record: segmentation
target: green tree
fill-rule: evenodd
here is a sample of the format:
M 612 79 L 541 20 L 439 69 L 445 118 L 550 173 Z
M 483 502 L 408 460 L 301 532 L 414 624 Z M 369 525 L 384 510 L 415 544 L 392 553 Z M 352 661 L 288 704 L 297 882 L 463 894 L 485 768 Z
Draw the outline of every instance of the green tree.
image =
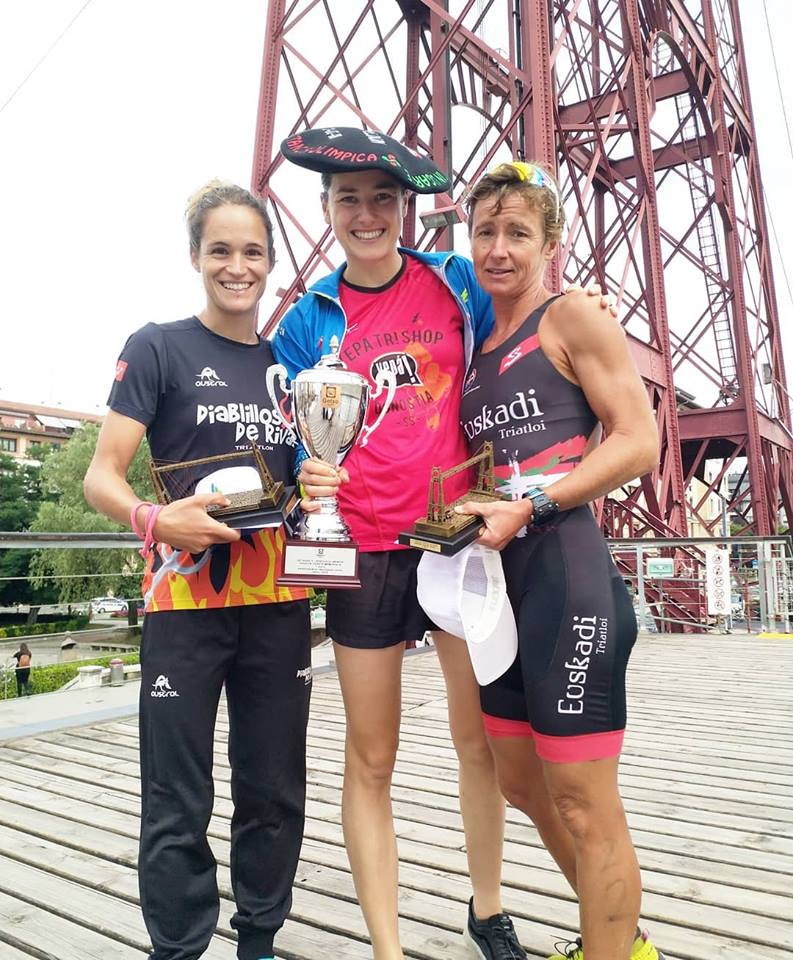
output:
M 39 467 L 23 463 L 7 455 L 0 455 L 0 531 L 22 532 L 28 529 L 35 518 L 42 498 Z M 33 554 L 32 550 L 0 549 L 0 607 L 18 603 L 41 603 L 52 602 L 57 595 L 50 584 L 43 583 L 36 588 L 29 580 L 29 572 Z
M 9 531 L 25 531 L 34 520 L 39 502 L 42 498 L 40 482 L 39 468 L 22 463 L 4 453 L 0 457 L 0 530 Z
M 96 446 L 99 429 L 97 424 L 84 424 L 68 442 L 48 455 L 41 469 L 41 481 L 44 494 L 52 499 L 41 503 L 31 529 L 42 532 L 115 532 L 129 529 L 95 512 L 84 500 L 82 484 Z M 85 600 L 111 591 L 117 596 L 139 596 L 143 562 L 135 548 L 126 550 L 104 550 L 50 549 L 37 552 L 30 568 L 35 578 L 52 575 L 66 578 L 58 581 L 59 600 L 66 602 Z M 154 493 L 148 474 L 149 449 L 145 439 L 129 468 L 128 478 L 132 487 L 143 499 L 154 500 Z

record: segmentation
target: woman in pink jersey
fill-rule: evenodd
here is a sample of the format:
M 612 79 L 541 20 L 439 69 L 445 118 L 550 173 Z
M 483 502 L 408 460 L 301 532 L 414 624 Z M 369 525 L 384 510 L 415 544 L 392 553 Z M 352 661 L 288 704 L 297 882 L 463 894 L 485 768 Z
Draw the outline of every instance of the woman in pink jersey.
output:
M 545 843 L 580 898 L 581 937 L 563 950 L 567 958 L 595 960 L 657 960 L 661 955 L 637 925 L 641 892 L 639 870 L 616 783 L 625 726 L 625 670 L 637 633 L 632 606 L 588 503 L 652 469 L 657 464 L 657 431 L 647 394 L 631 359 L 622 328 L 582 294 L 558 298 L 544 285 L 545 268 L 556 253 L 564 219 L 559 190 L 552 176 L 538 164 L 502 164 L 473 187 L 469 201 L 472 254 L 479 282 L 493 298 L 495 325 L 474 357 L 461 406 L 463 428 L 473 448 L 488 440 L 493 443 L 498 480 L 507 499 L 490 505 L 469 503 L 457 509 L 486 519 L 481 544 L 500 550 L 508 589 L 518 627 L 518 658 L 500 678 L 481 688 L 482 713 L 506 799 L 533 818 Z M 600 444 L 600 423 L 607 438 Z
M 353 448 L 338 474 L 320 462 L 305 460 L 299 477 L 311 497 L 337 493 L 341 510 L 359 546 L 361 590 L 328 590 L 327 627 L 335 642 L 335 657 L 344 698 L 347 730 L 342 811 L 345 840 L 357 891 L 377 960 L 403 960 L 398 924 L 396 843 L 389 792 L 400 729 L 402 657 L 406 641 L 418 641 L 432 626 L 416 599 L 417 552 L 397 546 L 397 534 L 414 523 L 426 500 L 431 466 L 456 464 L 467 457 L 465 439 L 459 428 L 459 408 L 465 367 L 492 323 L 490 300 L 477 286 L 470 261 L 453 253 L 420 253 L 398 247 L 408 190 L 431 192 L 451 188 L 447 177 L 428 160 L 416 157 L 385 134 L 342 127 L 303 131 L 281 145 L 286 158 L 322 173 L 324 216 L 345 251 L 346 264 L 314 285 L 284 318 L 273 341 L 274 353 L 291 375 L 314 365 L 335 338 L 344 364 L 372 380 L 380 368 L 388 367 L 397 377 L 396 400 L 366 447 Z M 460 795 L 472 889 L 466 932 L 477 957 L 487 960 L 523 960 L 526 956 L 502 907 L 500 886 L 504 809 L 478 707 L 478 691 L 465 648 L 457 638 L 435 633 L 435 642 L 447 683 L 450 725 L 460 764 Z

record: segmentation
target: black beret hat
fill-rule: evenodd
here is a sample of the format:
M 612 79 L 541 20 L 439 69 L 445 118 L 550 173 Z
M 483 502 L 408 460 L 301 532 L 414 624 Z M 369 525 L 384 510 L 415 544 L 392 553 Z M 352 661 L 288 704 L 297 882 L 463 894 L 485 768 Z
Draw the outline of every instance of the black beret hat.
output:
M 294 163 L 320 173 L 350 172 L 373 169 L 383 170 L 415 193 L 429 194 L 447 191 L 452 187 L 449 177 L 438 169 L 430 159 L 417 156 L 397 140 L 383 133 L 351 127 L 325 127 L 306 130 L 294 134 L 283 141 L 280 148 L 284 157 Z

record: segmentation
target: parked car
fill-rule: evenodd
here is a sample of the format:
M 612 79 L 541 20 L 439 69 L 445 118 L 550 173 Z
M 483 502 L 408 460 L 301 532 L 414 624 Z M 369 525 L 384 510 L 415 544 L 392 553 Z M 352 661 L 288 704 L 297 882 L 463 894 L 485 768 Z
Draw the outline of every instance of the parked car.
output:
M 126 618 L 127 616 L 129 605 L 131 603 L 135 606 L 139 618 L 143 616 L 144 612 L 144 603 L 140 599 L 136 601 L 126 601 L 122 609 L 111 613 L 111 618 Z
M 108 597 L 97 597 L 90 601 L 93 613 L 111 613 L 119 611 L 126 613 L 127 607 L 126 601 L 122 598 Z

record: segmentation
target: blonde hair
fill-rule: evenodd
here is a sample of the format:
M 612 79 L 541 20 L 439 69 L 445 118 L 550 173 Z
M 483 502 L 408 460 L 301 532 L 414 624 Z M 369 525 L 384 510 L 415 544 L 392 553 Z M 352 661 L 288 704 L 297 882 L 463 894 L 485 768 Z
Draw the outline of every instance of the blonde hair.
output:
M 259 214 L 266 228 L 268 258 L 271 268 L 275 260 L 275 255 L 272 223 L 264 200 L 238 185 L 215 178 L 209 181 L 192 194 L 188 199 L 185 214 L 191 250 L 199 252 L 206 217 L 211 210 L 224 205 L 235 205 L 248 206 Z
M 472 227 L 474 210 L 478 202 L 485 199 L 493 199 L 496 213 L 500 212 L 504 199 L 511 194 L 517 194 L 523 197 L 530 209 L 540 211 L 543 216 L 544 241 L 558 241 L 561 237 L 565 219 L 558 182 L 552 173 L 542 164 L 535 162 L 512 161 L 498 166 L 483 176 L 472 189 L 466 201 L 469 231 Z

